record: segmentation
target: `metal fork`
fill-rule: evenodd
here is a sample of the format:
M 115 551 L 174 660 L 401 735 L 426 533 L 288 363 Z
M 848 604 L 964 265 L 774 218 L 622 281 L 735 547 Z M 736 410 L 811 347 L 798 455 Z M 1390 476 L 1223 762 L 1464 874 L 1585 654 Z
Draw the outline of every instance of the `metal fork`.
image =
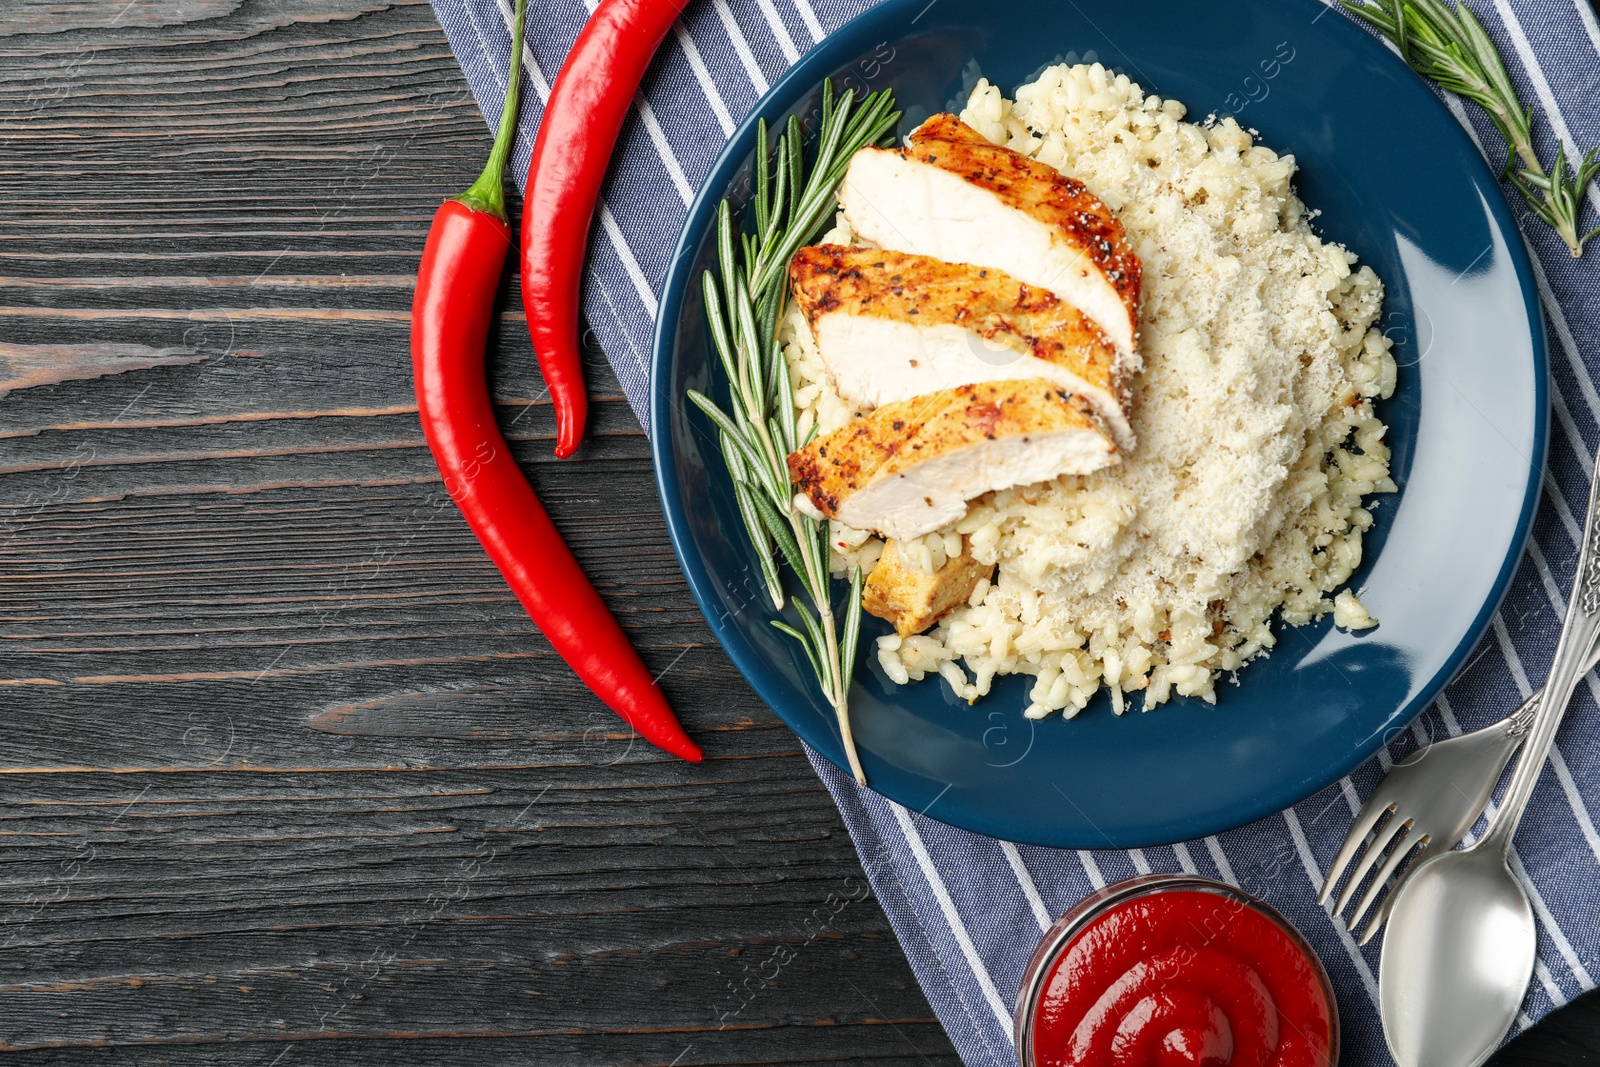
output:
M 1336 885 L 1359 852 L 1362 858 L 1351 873 L 1331 913 L 1341 914 L 1376 864 L 1383 861 L 1345 925 L 1352 932 L 1407 857 L 1416 851 L 1360 934 L 1359 944 L 1365 945 L 1384 924 L 1401 883 L 1425 860 L 1450 849 L 1469 832 L 1487 805 L 1504 768 L 1526 736 L 1542 693 L 1539 689 L 1511 716 L 1476 731 L 1429 744 L 1393 767 L 1361 809 L 1330 866 L 1317 900 L 1325 905 Z M 1599 642 L 1591 650 L 1582 670 L 1585 675 L 1600 662 Z M 1377 832 L 1362 852 L 1363 844 L 1377 826 Z

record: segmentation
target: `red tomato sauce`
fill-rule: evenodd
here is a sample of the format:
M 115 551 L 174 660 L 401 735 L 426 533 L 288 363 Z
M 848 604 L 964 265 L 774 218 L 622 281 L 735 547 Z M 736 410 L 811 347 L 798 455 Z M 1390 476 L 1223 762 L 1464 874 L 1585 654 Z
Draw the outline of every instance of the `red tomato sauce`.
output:
M 1325 1067 L 1330 1063 L 1334 1015 L 1316 966 L 1300 943 L 1267 916 L 1238 900 L 1211 892 L 1175 889 L 1132 898 L 1091 919 L 1070 941 L 1047 976 L 1034 1018 L 1032 1043 L 1037 1064 L 1053 1067 Z

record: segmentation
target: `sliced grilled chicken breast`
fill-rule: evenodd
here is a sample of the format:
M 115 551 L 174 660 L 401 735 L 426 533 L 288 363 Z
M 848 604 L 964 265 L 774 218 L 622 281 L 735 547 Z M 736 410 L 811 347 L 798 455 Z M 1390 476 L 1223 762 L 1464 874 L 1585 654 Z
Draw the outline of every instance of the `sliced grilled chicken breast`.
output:
M 825 245 L 799 249 L 789 268 L 795 302 L 807 319 L 834 389 L 857 407 L 870 408 L 962 385 L 1038 377 L 1090 399 L 1104 418 L 1120 448 L 1129 451 L 1135 443 L 1129 421 L 1125 364 L 1103 332 L 1080 312 L 1049 291 L 1027 285 L 1001 271 L 888 250 Z
M 968 501 L 989 491 L 1046 480 L 1065 473 L 1089 473 L 1121 460 L 1113 439 L 1093 404 L 1047 380 L 1027 379 L 965 385 L 882 406 L 787 456 L 791 479 L 822 514 L 848 525 L 905 541 L 937 530 L 964 516 Z
M 853 232 L 879 247 L 999 269 L 1031 286 L 1052 292 L 1096 321 L 1133 368 L 1143 268 L 1119 221 L 1095 195 L 1051 166 L 992 143 L 951 114 L 930 117 L 900 149 L 863 148 L 852 158 L 839 198 Z

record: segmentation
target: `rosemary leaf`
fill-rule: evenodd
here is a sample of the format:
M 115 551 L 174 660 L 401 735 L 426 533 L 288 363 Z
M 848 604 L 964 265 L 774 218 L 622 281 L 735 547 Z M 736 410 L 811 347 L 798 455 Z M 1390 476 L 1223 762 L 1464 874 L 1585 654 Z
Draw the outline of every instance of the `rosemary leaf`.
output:
M 770 488 L 767 467 L 745 439 L 744 434 L 730 417 L 721 410 L 714 402 L 697 390 L 691 389 L 688 393 L 689 399 L 718 426 L 727 439 L 739 449 L 741 458 L 755 476 L 755 480 L 765 488 Z
M 783 432 L 783 426 L 777 414 L 769 417 L 767 421 L 767 426 L 770 437 L 782 452 L 786 455 L 792 450 L 787 447 L 787 442 Z
M 812 646 L 811 639 L 780 619 L 772 619 L 769 623 L 775 628 L 791 637 L 801 645 L 805 652 L 815 675 L 820 678 L 824 672 L 822 666 L 818 661 Z
M 766 394 L 776 398 L 782 387 L 779 382 L 788 377 L 787 362 L 776 339 L 776 323 L 772 327 L 763 331 L 762 336 L 769 339 L 767 343 L 770 350 L 767 356 L 768 378 L 766 385 Z M 781 416 L 782 412 L 775 412 L 775 417 Z M 773 439 L 778 440 L 776 433 Z M 791 450 L 784 448 L 785 453 Z
M 829 644 L 818 621 L 804 604 L 796 602 L 795 606 L 808 638 L 808 654 L 813 655 L 813 665 L 817 668 L 818 674 L 832 688 L 832 673 L 831 658 L 820 654 Z
M 758 309 L 759 315 L 758 336 L 764 343 L 776 344 L 778 325 L 778 318 L 781 308 L 781 302 L 776 300 L 768 299 L 760 302 Z M 780 351 L 778 362 L 782 363 Z M 769 388 L 769 396 L 773 390 Z
M 789 170 L 789 193 L 788 216 L 792 221 L 796 213 L 801 194 L 804 135 L 797 116 L 791 115 L 788 121 L 788 134 L 791 148 L 788 154 Z
M 702 286 L 713 343 L 728 377 L 730 381 L 737 377 L 736 357 L 731 339 L 728 335 L 726 321 L 716 283 L 711 271 L 706 271 L 703 276 Z
M 757 497 L 754 491 L 745 484 L 735 483 L 736 499 L 742 519 L 756 549 L 764 581 L 776 610 L 781 610 L 785 599 L 781 581 L 773 555 L 774 547 L 756 509 L 755 501 Z
M 752 479 L 752 472 L 750 472 L 741 452 L 735 443 L 727 438 L 727 434 L 719 430 L 719 442 L 721 446 L 723 455 L 731 477 L 736 487 L 748 487 Z
M 796 414 L 791 381 L 786 359 L 779 344 L 774 340 L 775 352 L 773 356 L 774 364 L 778 367 L 776 397 L 777 416 L 781 430 L 782 446 L 786 454 L 794 452 L 798 448 Z
M 815 173 L 824 183 L 833 170 L 840 145 L 850 122 L 835 121 L 825 125 L 821 130 L 815 165 Z M 847 88 L 839 97 L 838 113 L 848 112 L 854 100 L 854 90 Z
M 825 519 L 810 524 L 815 537 L 816 550 L 814 554 L 816 561 L 821 584 L 825 589 L 831 578 L 831 559 L 830 522 Z
M 734 294 L 731 300 L 735 335 L 740 353 L 745 357 L 739 362 L 743 372 L 740 383 L 746 398 L 747 409 L 753 416 L 766 408 L 766 376 L 763 369 L 756 364 L 763 346 L 759 342 L 754 312 L 742 270 L 734 267 L 729 282 Z
M 850 602 L 840 628 L 831 601 L 829 523 L 812 519 L 795 508 L 785 457 L 816 437 L 814 424 L 801 441 L 789 369 L 777 333 L 788 305 L 787 270 L 796 251 L 825 227 L 850 158 L 859 148 L 889 139 L 900 116 L 888 91 L 871 94 L 857 105 L 854 92 L 835 93 L 832 83 L 824 83 L 815 153 L 807 169 L 805 131 L 794 116 L 775 135 L 758 122 L 752 204 L 754 230 L 741 229 L 728 200 L 719 205 L 716 237 L 717 279 L 707 272 L 702 281 L 711 339 L 726 379 L 730 402 L 727 410 L 694 389 L 687 395 L 717 428 L 741 519 L 760 558 L 762 573 L 776 609 L 786 604 L 778 559 L 791 569 L 805 595 L 790 598 L 802 627 L 774 618 L 771 625 L 801 643 L 826 699 L 835 710 L 851 771 L 865 784 L 849 721 L 849 690 L 860 635 L 862 575 L 857 567 L 850 583 Z
M 746 232 L 742 237 L 744 256 L 746 262 L 751 261 L 757 253 L 759 247 L 758 242 L 755 236 Z
M 759 232 L 764 235 L 772 233 L 780 227 L 782 214 L 788 202 L 788 195 L 790 166 L 788 161 L 789 145 L 784 135 L 779 133 L 774 151 L 773 166 L 775 172 L 773 197 L 767 225 L 760 228 Z M 753 258 L 748 262 L 755 262 Z
M 737 262 L 735 255 L 735 229 L 731 210 L 728 203 L 725 199 L 719 207 L 717 220 L 718 260 L 723 282 L 725 303 L 731 308 L 739 295 L 734 288 L 734 279 L 729 266 Z
M 1540 159 L 1533 138 L 1533 110 L 1522 103 L 1496 45 L 1468 6 L 1455 0 L 1339 0 L 1344 9 L 1392 42 L 1409 66 L 1420 75 L 1480 106 L 1508 146 L 1501 176 L 1513 186 L 1533 214 L 1556 231 L 1575 259 L 1582 256 L 1586 242 L 1600 231 L 1578 232 L 1585 191 L 1600 172 L 1595 148 L 1584 154 L 1581 165 L 1570 168 L 1565 145 L 1558 136 L 1556 152 L 1548 171 Z
M 767 498 L 753 494 L 752 499 L 756 510 L 763 522 L 767 532 L 793 570 L 802 577 L 806 591 L 813 601 L 820 601 L 826 594 L 826 586 L 819 590 L 813 582 L 798 542 L 790 525 Z
M 757 135 L 757 156 L 752 162 L 755 182 L 754 206 L 755 210 L 757 231 L 762 232 L 768 228 L 771 210 L 770 161 L 767 123 L 764 117 L 758 120 Z
M 845 678 L 853 677 L 856 656 L 858 649 L 862 609 L 863 575 L 860 566 L 853 569 L 850 588 L 849 604 L 839 646 L 842 666 L 842 672 Z

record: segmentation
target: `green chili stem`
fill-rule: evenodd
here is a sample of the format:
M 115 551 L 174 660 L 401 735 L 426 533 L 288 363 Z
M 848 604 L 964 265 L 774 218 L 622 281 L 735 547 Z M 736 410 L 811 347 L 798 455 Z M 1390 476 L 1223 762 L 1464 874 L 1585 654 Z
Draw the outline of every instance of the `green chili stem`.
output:
M 527 0 L 517 0 L 514 15 L 508 85 L 499 127 L 487 164 L 474 184 L 455 199 L 473 210 L 487 213 L 502 221 L 508 221 L 505 205 L 504 173 L 517 125 L 525 21 Z

